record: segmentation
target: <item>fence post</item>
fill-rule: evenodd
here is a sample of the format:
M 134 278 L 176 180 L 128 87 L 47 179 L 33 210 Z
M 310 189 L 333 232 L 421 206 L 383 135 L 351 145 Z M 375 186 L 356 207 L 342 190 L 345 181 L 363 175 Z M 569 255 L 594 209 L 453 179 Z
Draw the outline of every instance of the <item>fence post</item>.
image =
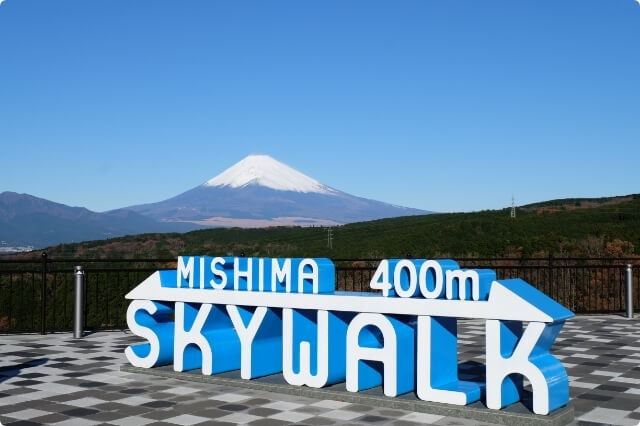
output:
M 626 277 L 627 293 L 626 291 L 627 299 L 627 318 L 632 320 L 633 316 L 633 291 L 632 286 L 633 288 L 632 271 L 632 265 L 627 263 L 626 268 Z
M 41 334 L 44 335 L 46 334 L 46 290 L 47 268 L 47 253 L 43 251 L 42 255 L 41 276 Z
M 74 339 L 80 339 L 83 335 L 83 325 L 84 315 L 83 311 L 84 301 L 84 271 L 82 266 L 75 266 L 74 272 L 75 278 L 75 292 L 74 315 Z

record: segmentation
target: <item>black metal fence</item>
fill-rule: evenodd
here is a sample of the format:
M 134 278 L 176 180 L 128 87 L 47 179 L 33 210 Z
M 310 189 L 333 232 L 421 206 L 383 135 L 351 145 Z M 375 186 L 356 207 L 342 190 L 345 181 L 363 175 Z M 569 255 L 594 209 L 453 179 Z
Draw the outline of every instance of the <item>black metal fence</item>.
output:
M 50 259 L 44 254 L 40 261 L 27 260 L 19 261 L 0 260 L 0 333 L 67 331 L 73 329 L 74 297 L 74 265 L 82 265 L 85 271 L 85 328 L 90 330 L 126 328 L 126 310 L 129 302 L 123 296 L 155 271 L 177 267 L 175 259 L 98 260 L 94 259 Z M 636 312 L 640 309 L 640 258 L 593 259 L 557 258 L 550 257 L 541 259 L 519 259 L 491 258 L 457 259 L 462 268 L 495 269 L 498 279 L 521 278 L 576 313 L 616 313 L 625 311 L 627 296 L 627 264 L 632 267 L 633 305 Z M 350 291 L 369 291 L 369 284 L 379 263 L 378 259 L 336 259 L 336 289 Z

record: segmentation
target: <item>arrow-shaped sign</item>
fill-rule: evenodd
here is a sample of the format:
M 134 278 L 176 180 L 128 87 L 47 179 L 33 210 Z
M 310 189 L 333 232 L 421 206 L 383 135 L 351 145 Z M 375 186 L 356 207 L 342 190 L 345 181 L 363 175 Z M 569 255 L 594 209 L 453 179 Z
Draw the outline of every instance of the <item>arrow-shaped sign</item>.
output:
M 359 312 L 408 315 L 427 315 L 439 317 L 471 318 L 553 323 L 565 320 L 574 316 L 572 312 L 520 279 L 495 281 L 491 284 L 488 301 L 387 297 L 372 292 L 338 292 L 327 294 L 290 293 L 263 291 L 245 291 L 209 289 L 164 287 L 161 282 L 176 283 L 176 270 L 162 270 L 154 273 L 126 295 L 126 299 L 215 304 L 336 311 Z

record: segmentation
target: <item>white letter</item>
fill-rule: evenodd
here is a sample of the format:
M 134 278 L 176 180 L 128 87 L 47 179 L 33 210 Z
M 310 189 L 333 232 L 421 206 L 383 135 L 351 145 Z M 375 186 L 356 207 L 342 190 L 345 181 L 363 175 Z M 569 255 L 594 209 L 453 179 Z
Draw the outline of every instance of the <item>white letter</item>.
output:
M 259 257 L 258 262 L 258 291 L 264 291 L 264 259 Z
M 152 368 L 158 360 L 160 351 L 160 342 L 158 337 L 152 329 L 138 324 L 135 319 L 135 315 L 138 310 L 145 310 L 151 315 L 155 314 L 157 309 L 154 303 L 149 300 L 133 300 L 130 304 L 127 310 L 127 324 L 132 333 L 148 340 L 150 347 L 149 354 L 145 357 L 139 357 L 130 346 L 125 349 L 125 354 L 129 362 L 134 366 L 144 368 Z
M 253 340 L 267 312 L 267 307 L 257 307 L 246 328 L 236 305 L 226 305 L 227 312 L 228 312 L 238 336 L 241 346 L 241 377 L 244 379 L 252 379 L 252 359 L 251 352 Z M 269 356 L 269 354 L 264 354 L 264 356 Z
M 415 264 L 409 260 L 403 259 L 398 262 L 395 267 L 394 272 L 394 288 L 397 295 L 401 297 L 412 297 L 416 292 L 417 281 Z M 408 273 L 408 289 L 405 290 L 402 286 L 402 277 L 403 269 L 407 269 Z
M 281 268 L 277 258 L 272 258 L 271 285 L 271 291 L 276 291 L 276 287 L 278 283 L 285 282 L 286 292 L 291 292 L 291 259 L 285 259 Z
M 389 278 L 389 262 L 386 258 L 380 262 L 380 263 L 373 276 L 370 282 L 370 288 L 376 290 L 381 290 L 384 297 L 388 297 L 389 293 L 392 288 Z
M 457 318 L 439 318 L 427 316 L 418 316 L 417 356 L 416 360 L 417 368 L 417 395 L 421 400 L 460 405 L 466 405 L 481 398 L 481 387 L 475 383 L 458 380 L 457 347 Z
M 212 375 L 212 350 L 210 345 L 206 338 L 201 334 L 202 329 L 212 308 L 212 304 L 202 304 L 198 312 L 191 328 L 188 332 L 184 329 L 185 302 L 175 302 L 175 330 L 174 353 L 174 370 L 179 372 L 184 371 L 184 352 L 188 345 L 193 344 L 199 347 L 202 358 L 202 375 Z
M 396 333 L 391 323 L 384 315 L 376 313 L 360 313 L 350 322 L 347 333 L 347 360 L 346 389 L 351 392 L 355 392 L 378 385 L 378 381 L 371 377 L 359 377 L 359 360 L 365 360 L 378 361 L 384 364 L 383 384 L 384 394 L 388 396 L 397 396 L 397 390 L 396 364 L 397 346 Z M 366 326 L 375 326 L 381 331 L 384 342 L 383 348 L 369 347 L 363 347 L 359 345 L 359 334 Z M 363 386 L 359 385 L 362 380 Z
M 186 266 L 184 263 L 184 259 L 183 255 L 178 257 L 177 282 L 177 288 L 181 288 L 181 282 L 182 278 L 188 279 L 190 289 L 193 288 L 194 280 L 194 257 L 190 257 Z
M 240 258 L 236 257 L 234 261 L 234 290 L 239 290 L 240 277 L 245 277 L 247 284 L 247 290 L 252 286 L 252 258 L 246 258 L 247 268 L 244 272 L 240 270 Z
M 471 281 L 472 298 L 477 301 L 480 297 L 480 281 L 478 272 L 474 270 L 447 270 L 445 275 L 446 277 L 446 299 L 453 299 L 455 295 L 453 287 L 453 281 L 458 280 L 458 300 L 467 300 L 466 287 L 467 280 Z
M 552 410 L 564 405 L 569 402 L 569 386 L 567 373 L 562 365 L 556 358 L 549 354 L 548 350 L 562 327 L 563 323 L 558 323 L 550 325 L 540 322 L 530 322 L 521 337 L 517 339 L 519 332 L 510 328 L 510 323 L 497 320 L 487 320 L 486 327 L 486 403 L 488 408 L 499 409 L 503 406 L 519 400 L 518 389 L 520 385 L 507 376 L 513 374 L 520 374 L 526 377 L 531 384 L 533 396 L 533 413 L 546 415 Z M 511 356 L 503 357 L 503 350 L 513 348 Z
M 200 256 L 199 260 L 200 266 L 199 270 L 200 274 L 200 289 L 204 289 L 205 277 L 205 259 L 207 259 L 203 256 Z
M 319 289 L 318 278 L 318 266 L 314 259 L 304 258 L 300 263 L 298 267 L 298 293 L 304 293 L 304 284 L 305 280 L 310 279 L 312 286 L 312 293 L 317 294 Z M 311 267 L 311 272 L 306 272 L 305 269 L 306 265 Z
M 216 265 L 221 265 L 221 266 L 225 264 L 225 260 L 221 257 L 215 257 L 211 264 L 211 271 L 215 277 L 220 278 L 220 283 L 216 283 L 215 279 L 211 279 L 210 282 L 211 286 L 215 289 L 224 289 L 227 283 L 227 277 L 223 270 L 216 268 Z
M 328 354 L 329 348 L 328 338 L 329 332 L 329 315 L 328 311 L 322 310 L 317 310 L 317 337 L 316 346 L 317 374 L 313 377 L 311 370 L 310 341 L 300 341 L 299 348 L 299 373 L 294 373 L 293 368 L 293 311 L 289 308 L 283 308 L 283 375 L 285 379 L 289 384 L 298 386 L 305 385 L 316 388 L 321 388 L 327 384 L 329 358 Z
M 419 273 L 419 282 L 421 293 L 424 298 L 438 298 L 441 296 L 443 288 L 443 273 L 441 265 L 437 262 L 433 260 L 428 260 L 422 264 Z M 434 290 L 429 290 L 427 285 L 428 281 L 428 273 L 429 269 L 433 270 L 434 276 Z

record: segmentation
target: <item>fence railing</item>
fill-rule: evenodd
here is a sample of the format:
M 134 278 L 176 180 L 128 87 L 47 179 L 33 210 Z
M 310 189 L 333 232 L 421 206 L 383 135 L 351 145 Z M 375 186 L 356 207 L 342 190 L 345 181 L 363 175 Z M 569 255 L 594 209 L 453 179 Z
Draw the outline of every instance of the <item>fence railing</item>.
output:
M 74 266 L 81 265 L 85 272 L 84 329 L 118 329 L 126 327 L 126 310 L 129 302 L 123 296 L 157 269 L 176 268 L 176 259 L 129 259 L 107 260 L 85 259 L 50 259 L 44 254 L 39 261 L 18 261 L 0 260 L 0 333 L 69 331 L 73 329 L 74 309 Z M 625 311 L 627 304 L 627 264 L 632 268 L 633 307 L 636 312 L 640 309 L 640 258 L 586 259 L 549 257 L 541 259 L 481 258 L 457 259 L 462 268 L 495 269 L 498 279 L 521 278 L 576 313 L 617 313 Z M 379 263 L 379 259 L 335 259 L 336 271 L 336 289 L 347 291 L 370 291 L 369 284 Z

